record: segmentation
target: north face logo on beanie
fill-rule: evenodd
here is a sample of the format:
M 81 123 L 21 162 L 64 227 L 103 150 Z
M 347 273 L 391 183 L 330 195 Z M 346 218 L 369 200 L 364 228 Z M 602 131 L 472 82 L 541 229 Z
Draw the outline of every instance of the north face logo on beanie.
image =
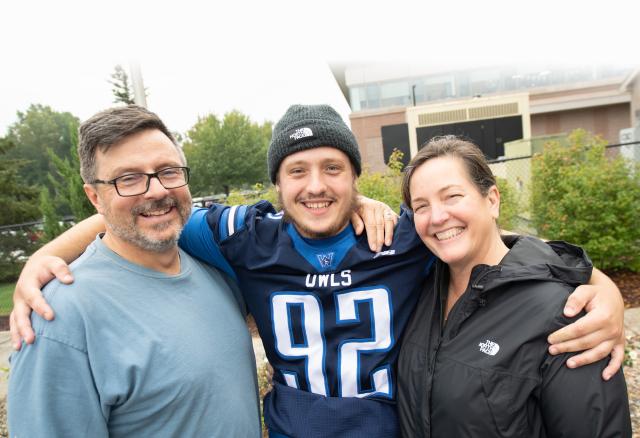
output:
M 305 128 L 300 128 L 295 130 L 292 134 L 290 134 L 289 138 L 293 140 L 298 140 L 303 138 L 312 137 L 313 137 L 313 133 L 311 129 L 307 127 L 303 127 Z
M 361 174 L 361 158 L 355 137 L 340 115 L 331 107 L 327 105 L 292 105 L 287 110 L 283 117 L 274 125 L 271 140 L 267 154 L 268 168 L 271 181 L 275 184 L 277 172 L 281 163 L 288 155 L 312 148 L 323 147 L 335 147 L 347 155 L 352 163 L 356 176 Z

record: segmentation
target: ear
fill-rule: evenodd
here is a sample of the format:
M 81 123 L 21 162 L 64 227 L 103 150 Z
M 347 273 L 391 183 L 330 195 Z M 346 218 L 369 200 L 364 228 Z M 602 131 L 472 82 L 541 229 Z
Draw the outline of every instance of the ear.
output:
M 277 193 L 280 193 L 281 189 L 280 191 L 280 186 L 278 182 L 276 182 L 275 186 Z
M 486 199 L 489 205 L 490 213 L 493 218 L 497 220 L 499 218 L 500 200 L 500 194 L 498 189 L 496 185 L 493 185 L 489 190 L 486 196 Z
M 101 201 L 97 192 L 96 187 L 90 184 L 84 184 L 83 187 L 85 193 L 89 200 L 96 209 L 98 213 L 103 214 L 102 208 Z

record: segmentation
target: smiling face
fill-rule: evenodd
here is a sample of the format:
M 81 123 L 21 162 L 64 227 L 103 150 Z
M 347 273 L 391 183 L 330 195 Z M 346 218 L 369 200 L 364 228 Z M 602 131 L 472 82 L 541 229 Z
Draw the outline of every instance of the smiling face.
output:
M 486 195 L 482 195 L 476 185 L 472 183 L 464 163 L 459 159 L 449 156 L 442 156 L 427 161 L 415 169 L 409 184 L 411 201 L 416 230 L 424 243 L 437 257 L 454 269 L 467 269 L 481 263 L 492 264 L 499 262 L 501 256 L 495 252 L 501 242 L 496 223 L 499 213 L 499 193 L 496 187 L 492 186 Z
M 93 185 L 85 183 L 85 192 L 98 211 L 103 215 L 106 223 L 108 239 L 116 240 L 118 247 L 142 249 L 146 251 L 159 252 L 175 249 L 180 233 L 190 214 L 191 208 L 191 197 L 187 186 L 174 189 L 165 189 L 156 178 L 152 178 L 147 193 L 129 197 L 122 197 L 118 195 L 113 185 L 105 184 Z M 109 180 L 126 174 L 139 172 L 150 173 L 169 167 L 185 166 L 175 146 L 167 136 L 158 130 L 151 129 L 139 132 L 110 147 L 105 151 L 96 150 L 97 178 L 103 180 Z
M 336 148 L 330 147 L 318 147 L 291 154 L 286 157 L 279 167 L 276 187 L 279 195 L 280 203 L 284 210 L 286 218 L 293 223 L 300 234 L 309 238 L 322 238 L 336 235 L 346 227 L 354 207 L 356 192 L 355 185 L 355 176 L 348 156 Z

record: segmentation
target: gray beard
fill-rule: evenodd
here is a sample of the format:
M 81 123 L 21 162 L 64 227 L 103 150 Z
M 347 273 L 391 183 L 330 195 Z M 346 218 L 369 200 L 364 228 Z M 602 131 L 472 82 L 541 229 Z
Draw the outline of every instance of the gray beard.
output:
M 147 238 L 144 234 L 140 233 L 135 227 L 124 227 L 111 224 L 110 226 L 111 232 L 121 239 L 130 243 L 142 249 L 147 251 L 161 253 L 173 248 L 177 245 L 182 229 L 182 227 L 170 238 L 162 240 L 155 240 Z
M 173 197 L 167 197 L 161 200 L 149 202 L 135 207 L 130 213 L 134 218 L 134 222 L 126 225 L 115 224 L 108 221 L 108 217 L 105 217 L 112 233 L 122 240 L 130 243 L 146 251 L 161 253 L 173 248 L 177 245 L 182 230 L 191 213 L 191 209 L 190 204 L 182 205 Z M 160 240 L 151 239 L 142 233 L 135 225 L 135 217 L 145 211 L 164 208 L 166 207 L 176 207 L 178 211 L 181 221 L 180 225 L 172 237 Z M 154 227 L 156 230 L 161 231 L 171 226 L 170 224 L 160 224 Z M 111 215 L 108 209 L 106 214 Z

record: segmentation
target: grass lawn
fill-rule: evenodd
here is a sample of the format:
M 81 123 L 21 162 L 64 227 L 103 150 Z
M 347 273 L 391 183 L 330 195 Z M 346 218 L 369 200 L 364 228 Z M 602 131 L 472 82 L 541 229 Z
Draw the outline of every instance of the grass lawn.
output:
M 12 300 L 13 290 L 16 283 L 0 283 L 0 315 L 5 315 L 9 314 L 12 308 Z

